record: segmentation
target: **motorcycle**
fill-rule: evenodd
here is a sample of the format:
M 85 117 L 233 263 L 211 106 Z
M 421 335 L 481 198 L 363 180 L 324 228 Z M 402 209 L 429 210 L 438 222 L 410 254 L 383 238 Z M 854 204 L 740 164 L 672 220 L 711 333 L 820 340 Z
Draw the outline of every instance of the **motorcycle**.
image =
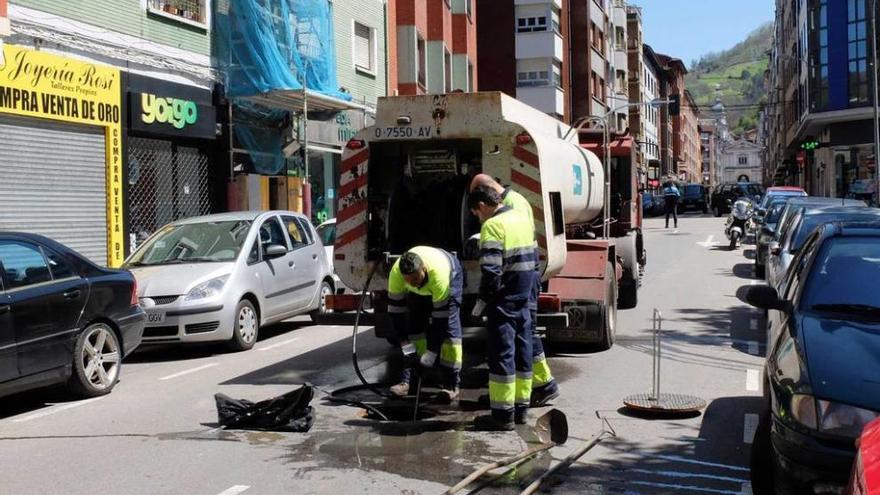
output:
M 754 212 L 754 207 L 752 202 L 745 198 L 740 198 L 730 206 L 730 213 L 727 220 L 725 228 L 725 234 L 730 241 L 729 248 L 731 250 L 736 249 L 738 243 L 744 238 L 747 226 Z

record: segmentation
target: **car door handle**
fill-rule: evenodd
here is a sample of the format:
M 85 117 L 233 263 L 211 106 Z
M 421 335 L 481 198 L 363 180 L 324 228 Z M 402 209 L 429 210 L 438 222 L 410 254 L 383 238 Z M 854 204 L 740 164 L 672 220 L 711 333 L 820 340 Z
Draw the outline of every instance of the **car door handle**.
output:
M 81 293 L 82 292 L 78 289 L 74 289 L 63 293 L 63 297 L 66 299 L 75 299 L 79 297 Z

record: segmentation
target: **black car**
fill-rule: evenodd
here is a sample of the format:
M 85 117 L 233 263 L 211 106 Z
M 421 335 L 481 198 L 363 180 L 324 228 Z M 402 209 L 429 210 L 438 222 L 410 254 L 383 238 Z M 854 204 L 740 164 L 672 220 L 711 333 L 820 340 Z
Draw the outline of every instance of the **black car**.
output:
M 708 203 L 709 200 L 708 189 L 704 186 L 700 184 L 687 184 L 683 186 L 681 191 L 682 195 L 679 201 L 679 207 L 681 211 L 686 211 L 689 209 L 693 209 L 707 213 L 709 208 Z
M 793 261 L 779 290 L 766 286 L 750 287 L 745 297 L 752 306 L 769 310 L 769 345 L 764 387 L 767 411 L 757 431 L 769 434 L 777 476 L 787 492 L 813 493 L 816 486 L 845 482 L 855 453 L 854 442 L 866 424 L 880 415 L 880 301 L 876 298 L 880 288 L 880 222 L 832 222 L 821 225 L 810 235 Z M 755 438 L 755 445 L 766 444 L 766 435 Z
M 731 206 L 738 198 L 745 197 L 757 203 L 762 197 L 764 190 L 760 184 L 754 183 L 741 182 L 739 183 L 726 183 L 717 186 L 711 195 L 710 202 L 710 207 L 716 217 L 730 212 Z
M 145 323 L 145 314 L 138 304 L 135 278 L 130 272 L 102 268 L 65 246 L 42 236 L 31 234 L 0 232 L 0 397 L 28 389 L 65 382 L 78 395 L 90 397 L 109 393 L 117 381 L 122 360 L 140 344 Z

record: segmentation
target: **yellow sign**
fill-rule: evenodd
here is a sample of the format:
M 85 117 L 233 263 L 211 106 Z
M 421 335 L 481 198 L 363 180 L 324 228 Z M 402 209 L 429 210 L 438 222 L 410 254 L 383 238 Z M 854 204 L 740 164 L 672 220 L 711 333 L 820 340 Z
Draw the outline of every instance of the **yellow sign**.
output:
M 120 70 L 7 44 L 3 48 L 6 63 L 0 67 L 0 112 L 67 122 L 103 126 L 105 130 L 107 177 L 108 266 L 119 267 L 124 259 L 122 155 L 121 144 L 122 122 Z

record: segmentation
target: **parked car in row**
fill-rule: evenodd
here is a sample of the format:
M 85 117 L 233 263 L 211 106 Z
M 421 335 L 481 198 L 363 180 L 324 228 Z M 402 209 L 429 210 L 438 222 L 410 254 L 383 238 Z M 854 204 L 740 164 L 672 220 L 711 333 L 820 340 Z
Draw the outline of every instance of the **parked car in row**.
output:
M 64 382 L 76 394 L 86 397 L 100 396 L 111 392 L 119 377 L 123 359 L 136 349 L 141 342 L 145 321 L 144 312 L 138 304 L 136 279 L 127 271 L 102 268 L 65 246 L 42 236 L 22 233 L 0 232 L 0 396 Z
M 644 217 L 649 217 L 657 215 L 659 207 L 658 201 L 656 195 L 650 191 L 646 190 L 642 192 L 642 209 Z
M 681 191 L 682 195 L 679 201 L 679 210 L 682 212 L 692 209 L 707 213 L 709 208 L 709 195 L 708 188 L 700 184 L 684 184 Z
M 829 485 L 845 483 L 855 454 L 855 442 L 865 426 L 880 415 L 880 308 L 877 297 L 880 290 L 880 222 L 833 221 L 821 224 L 805 239 L 780 285 L 749 287 L 746 298 L 751 305 L 768 311 L 768 353 L 764 373 L 768 428 L 758 427 L 759 431 L 769 431 L 777 479 L 784 493 L 812 493 Z
M 764 211 L 764 215 L 756 218 L 755 261 L 755 276 L 762 279 L 765 277 L 766 265 L 769 249 L 769 245 L 774 239 L 780 217 L 787 203 L 787 199 L 783 198 L 775 198 L 767 207 Z
M 197 342 L 225 341 L 235 350 L 248 350 L 256 343 L 260 327 L 306 313 L 319 313 L 325 311 L 324 298 L 336 289 L 324 247 L 311 223 L 301 214 L 285 211 L 226 213 L 186 219 L 168 225 L 159 230 L 129 257 L 124 266 L 133 272 L 139 283 L 139 298 L 147 313 L 147 322 L 144 337 L 144 343 Z
M 718 185 L 712 193 L 710 199 L 710 207 L 716 217 L 729 213 L 732 206 L 739 198 L 745 197 L 755 202 L 759 201 L 762 197 L 763 193 L 763 189 L 760 184 L 754 183 L 740 182 L 742 183 L 727 183 Z
M 765 211 L 769 209 L 770 205 L 774 202 L 780 199 L 803 197 L 807 196 L 807 194 L 801 187 L 783 186 L 768 187 L 761 201 L 758 206 L 758 214 L 763 216 Z
M 877 218 L 880 210 L 866 208 L 862 202 L 853 200 L 846 200 L 847 206 L 839 206 L 843 200 L 828 198 L 818 198 L 808 197 L 790 199 L 780 215 L 780 227 L 768 245 L 769 256 L 766 262 L 765 279 L 771 287 L 777 287 L 779 282 L 786 272 L 790 262 L 805 239 L 820 222 L 826 221 L 850 219 L 861 220 L 871 220 Z

